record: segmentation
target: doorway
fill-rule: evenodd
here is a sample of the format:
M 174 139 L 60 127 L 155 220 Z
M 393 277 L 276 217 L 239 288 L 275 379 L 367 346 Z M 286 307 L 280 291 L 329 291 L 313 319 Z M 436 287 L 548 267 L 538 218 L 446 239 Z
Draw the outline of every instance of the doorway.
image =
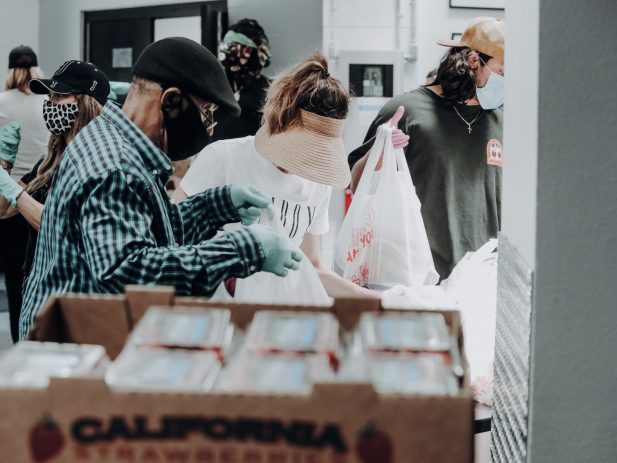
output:
M 219 43 L 228 26 L 227 1 L 207 1 L 168 5 L 84 12 L 84 60 L 98 65 L 112 81 L 130 82 L 134 62 L 146 46 L 156 40 L 171 36 L 184 36 L 199 42 L 215 54 Z

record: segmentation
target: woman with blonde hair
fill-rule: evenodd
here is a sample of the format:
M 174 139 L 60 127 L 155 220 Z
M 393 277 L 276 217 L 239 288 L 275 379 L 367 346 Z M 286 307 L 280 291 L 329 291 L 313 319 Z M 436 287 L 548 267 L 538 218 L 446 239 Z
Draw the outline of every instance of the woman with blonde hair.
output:
M 355 294 L 370 295 L 374 294 L 341 278 L 324 265 L 321 255 L 320 237 L 329 230 L 328 210 L 332 187 L 345 188 L 351 182 L 342 137 L 343 125 L 349 109 L 349 94 L 341 82 L 329 74 L 326 58 L 318 52 L 275 79 L 267 91 L 263 111 L 263 124 L 255 136 L 219 141 L 209 145 L 199 153 L 174 194 L 174 200 L 179 201 L 213 187 L 231 184 L 257 187 L 270 197 L 285 231 L 293 243 L 299 246 L 316 268 L 327 291 L 332 297 Z M 225 284 L 232 294 L 233 284 Z
M 43 77 L 35 52 L 29 47 L 22 45 L 10 50 L 4 91 L 0 92 L 0 126 L 5 126 L 10 122 L 16 122 L 21 128 L 21 142 L 18 146 L 18 152 L 12 156 L 14 164 L 6 166 L 15 182 L 29 172 L 40 157 L 44 154 L 49 134 L 41 117 L 41 108 L 44 100 L 42 96 L 31 93 L 28 86 L 31 79 Z M 8 220 L 0 222 L 0 241 L 11 245 L 0 246 L 0 259 L 3 263 L 9 309 L 10 313 L 18 312 L 21 305 L 22 285 L 23 277 L 22 268 L 27 246 L 27 222 L 20 216 L 16 216 Z
M 37 56 L 31 48 L 23 45 L 13 49 L 9 55 L 9 65 L 5 85 L 5 91 L 0 93 L 0 126 L 12 121 L 19 123 L 22 134 L 22 138 L 11 175 L 15 180 L 19 180 L 22 176 L 28 173 L 44 153 L 49 134 L 41 117 L 41 108 L 44 100 L 43 96 L 32 93 L 29 88 L 29 82 L 33 79 L 43 78 L 43 74 L 38 65 Z
M 52 184 L 53 177 L 62 159 L 63 152 L 67 146 L 83 127 L 100 114 L 102 107 L 107 100 L 110 88 L 108 78 L 93 64 L 80 61 L 66 61 L 55 73 L 52 79 L 33 79 L 29 84 L 29 88 L 34 94 L 49 95 L 42 103 L 43 120 L 48 132 L 47 152 L 19 182 L 15 182 L 4 169 L 0 169 L 0 218 L 5 219 L 21 214 L 28 222 L 27 245 L 25 257 L 18 263 L 23 270 L 21 276 L 23 281 L 29 274 L 33 259 L 45 201 Z M 19 318 L 19 308 L 11 313 L 11 328 L 16 340 Z

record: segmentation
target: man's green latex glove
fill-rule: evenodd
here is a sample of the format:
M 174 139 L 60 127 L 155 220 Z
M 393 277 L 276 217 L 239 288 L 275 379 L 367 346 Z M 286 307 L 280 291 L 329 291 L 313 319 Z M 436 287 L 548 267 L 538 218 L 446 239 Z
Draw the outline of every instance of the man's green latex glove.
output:
M 10 122 L 0 128 L 0 158 L 8 163 L 12 166 L 14 164 L 21 138 L 20 132 L 21 130 L 19 124 L 16 122 Z
M 260 224 L 253 224 L 249 228 L 257 237 L 265 255 L 265 261 L 263 267 L 263 271 L 269 272 L 277 275 L 283 277 L 287 275 L 288 269 L 297 270 L 302 259 L 302 254 L 298 249 L 293 246 L 287 238 L 275 232 L 268 227 Z
M 4 196 L 7 200 L 11 206 L 15 207 L 17 199 L 22 192 L 23 192 L 23 188 L 14 180 L 10 176 L 6 170 L 0 168 L 0 196 Z
M 231 200 L 239 215 L 243 224 L 250 225 L 254 223 L 260 218 L 262 210 L 271 204 L 271 199 L 266 196 L 262 191 L 257 188 L 252 186 L 248 187 L 236 186 L 230 186 L 230 192 Z

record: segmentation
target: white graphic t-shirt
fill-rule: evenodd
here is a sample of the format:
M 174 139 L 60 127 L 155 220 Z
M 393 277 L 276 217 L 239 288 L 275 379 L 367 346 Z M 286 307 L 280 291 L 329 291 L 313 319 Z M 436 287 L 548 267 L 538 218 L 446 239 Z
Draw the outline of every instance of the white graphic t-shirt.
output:
M 306 233 L 317 235 L 326 234 L 329 228 L 328 209 L 331 187 L 308 180 L 293 174 L 285 174 L 256 151 L 253 136 L 241 138 L 217 141 L 203 149 L 195 158 L 179 186 L 189 197 L 207 189 L 226 185 L 255 186 L 271 197 L 274 206 L 284 227 L 293 243 L 300 246 Z M 232 229 L 233 225 L 225 228 Z

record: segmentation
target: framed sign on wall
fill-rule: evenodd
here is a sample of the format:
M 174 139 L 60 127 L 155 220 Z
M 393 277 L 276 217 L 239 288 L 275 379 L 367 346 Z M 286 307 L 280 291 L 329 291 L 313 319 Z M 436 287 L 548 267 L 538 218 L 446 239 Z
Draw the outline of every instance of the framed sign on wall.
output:
M 505 0 L 449 0 L 450 8 L 461 8 L 482 9 L 505 10 Z

